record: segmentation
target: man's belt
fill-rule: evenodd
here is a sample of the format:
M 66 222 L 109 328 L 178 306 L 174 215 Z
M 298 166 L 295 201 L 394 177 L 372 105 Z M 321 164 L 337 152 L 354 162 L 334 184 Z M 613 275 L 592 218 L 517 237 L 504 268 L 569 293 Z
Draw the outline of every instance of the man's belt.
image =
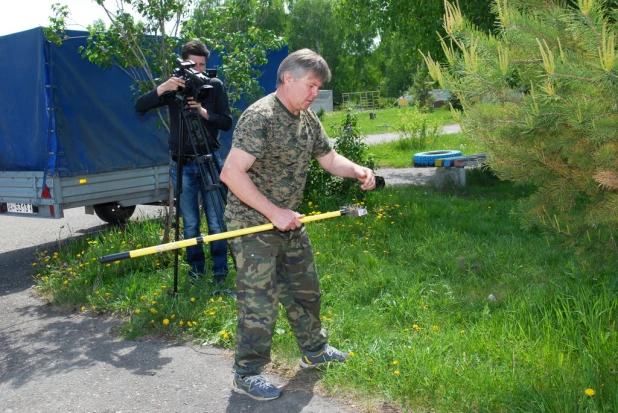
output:
M 196 157 L 195 155 L 179 155 L 178 153 L 172 152 L 170 153 L 171 159 L 171 160 L 177 163 L 182 163 L 182 165 L 187 165 L 191 162 L 195 161 Z

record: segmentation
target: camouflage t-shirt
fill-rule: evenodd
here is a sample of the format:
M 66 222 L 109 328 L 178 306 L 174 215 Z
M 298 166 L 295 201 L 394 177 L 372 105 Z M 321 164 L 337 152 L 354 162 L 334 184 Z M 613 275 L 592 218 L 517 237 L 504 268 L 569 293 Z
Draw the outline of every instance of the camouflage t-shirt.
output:
M 332 149 L 325 131 L 315 113 L 310 109 L 300 112 L 299 116 L 293 115 L 273 93 L 251 105 L 239 119 L 233 135 L 232 147 L 240 149 L 255 157 L 255 161 L 247 173 L 259 191 L 274 204 L 281 208 L 296 210 L 302 198 L 311 157 L 319 158 L 329 153 Z M 225 215 L 227 220 L 236 220 L 258 225 L 270 222 L 266 217 L 240 200 L 230 190 Z

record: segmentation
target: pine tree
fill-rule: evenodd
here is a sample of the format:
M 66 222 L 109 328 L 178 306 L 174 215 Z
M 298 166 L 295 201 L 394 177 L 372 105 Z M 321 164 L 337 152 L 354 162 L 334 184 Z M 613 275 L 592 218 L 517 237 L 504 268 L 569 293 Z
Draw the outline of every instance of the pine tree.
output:
M 523 222 L 528 226 L 538 226 L 572 236 L 577 236 L 593 229 L 616 230 L 618 225 L 618 78 L 615 41 L 617 26 L 603 0 L 577 0 L 575 7 L 564 1 L 521 0 L 515 5 L 508 4 L 508 0 L 496 0 L 493 7 L 498 17 L 494 33 L 483 33 L 465 20 L 457 6 L 445 1 L 444 26 L 448 35 L 441 41 L 449 64 L 442 66 L 429 55 L 424 56 L 432 77 L 458 97 L 464 108 L 462 125 L 467 132 L 481 140 L 491 155 L 490 166 L 500 178 L 520 184 L 533 184 L 539 189 L 522 204 Z

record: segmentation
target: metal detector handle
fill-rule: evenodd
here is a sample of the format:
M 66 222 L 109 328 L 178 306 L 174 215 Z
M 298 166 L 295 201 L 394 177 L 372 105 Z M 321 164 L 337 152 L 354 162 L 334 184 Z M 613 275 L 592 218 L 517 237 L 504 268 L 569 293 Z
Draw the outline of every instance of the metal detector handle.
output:
M 107 263 L 126 259 L 139 257 L 188 247 L 219 240 L 275 229 L 274 224 L 270 223 L 257 226 L 225 232 L 178 241 L 140 249 L 112 254 L 101 257 L 97 260 L 101 263 Z M 302 223 L 307 223 L 324 219 L 338 217 L 347 213 L 345 208 L 341 210 L 303 217 L 299 219 Z

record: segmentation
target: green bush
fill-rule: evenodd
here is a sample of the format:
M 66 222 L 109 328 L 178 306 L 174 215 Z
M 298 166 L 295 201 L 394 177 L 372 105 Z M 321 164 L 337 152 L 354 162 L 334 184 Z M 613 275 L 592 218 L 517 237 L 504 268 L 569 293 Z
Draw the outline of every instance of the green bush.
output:
M 399 122 L 394 126 L 394 130 L 398 133 L 399 138 L 395 143 L 395 148 L 399 150 L 409 150 L 424 151 L 440 134 L 440 127 L 438 123 L 431 121 L 426 113 L 421 112 L 418 107 L 414 106 L 409 110 L 401 112 Z
M 326 196 L 335 196 L 343 198 L 347 200 L 360 199 L 363 192 L 360 188 L 358 181 L 353 179 L 344 179 L 334 176 L 322 169 L 318 162 L 312 159 L 307 179 L 303 200 L 307 202 L 316 199 Z M 367 167 L 371 169 L 375 169 L 376 163 L 372 156 L 368 153 L 368 146 L 363 140 L 363 136 L 360 130 L 357 126 L 357 117 L 349 109 L 339 126 L 333 128 L 336 136 L 335 139 L 334 149 L 341 155 L 360 165 Z

